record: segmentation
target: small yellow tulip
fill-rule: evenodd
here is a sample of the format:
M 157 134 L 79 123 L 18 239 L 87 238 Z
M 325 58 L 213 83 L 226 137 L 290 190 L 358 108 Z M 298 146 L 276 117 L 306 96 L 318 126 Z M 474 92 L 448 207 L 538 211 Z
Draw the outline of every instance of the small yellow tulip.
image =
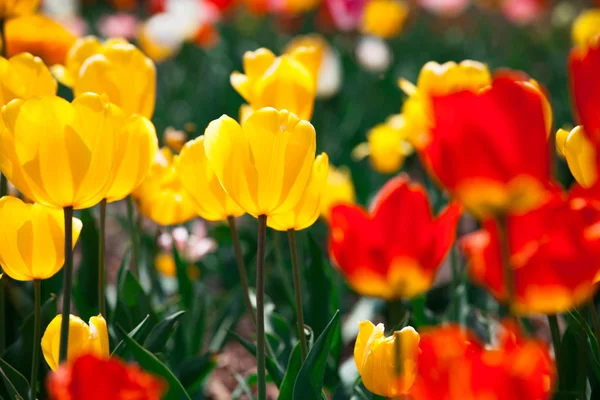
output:
M 331 209 L 338 204 L 355 204 L 355 191 L 350 172 L 346 167 L 337 168 L 332 165 L 330 165 L 328 169 L 328 174 L 325 186 L 321 194 L 320 212 L 322 217 L 329 221 Z
M 285 110 L 279 111 L 273 108 L 263 108 L 253 113 L 241 127 L 234 119 L 225 115 L 209 124 L 206 130 L 204 143 L 207 157 L 222 186 L 235 202 L 248 213 L 256 217 L 262 215 L 270 216 L 292 210 L 299 202 L 307 183 L 315 156 L 316 136 L 313 126 L 307 121 L 301 120 L 294 114 Z
M 587 48 L 595 40 L 599 40 L 600 30 L 600 9 L 590 9 L 582 12 L 573 23 L 572 30 L 572 38 L 575 45 L 580 48 Z
M 151 118 L 154 110 L 156 91 L 156 70 L 153 61 L 147 57 L 135 46 L 122 39 L 114 39 L 101 43 L 94 37 L 85 37 L 77 41 L 70 50 L 64 67 L 54 67 L 53 71 L 61 82 L 72 87 L 76 96 L 86 92 L 106 93 L 111 102 L 120 107 L 126 114 L 139 114 L 147 118 Z
M 13 17 L 31 14 L 36 11 L 39 5 L 40 0 L 0 0 L 0 19 L 5 19 Z
M 141 214 L 159 224 L 164 226 L 181 224 L 190 220 L 196 217 L 195 207 L 193 201 L 184 189 L 176 171 L 172 152 L 167 148 L 162 148 L 157 153 L 150 170 L 149 174 L 139 187 L 134 191 L 133 195 L 137 200 Z
M 4 272 L 13 279 L 21 281 L 27 281 L 37 279 L 48 279 L 58 272 L 64 265 L 64 217 L 62 211 L 37 204 L 28 204 L 15 197 L 5 196 L 0 199 L 0 221 L 2 221 L 5 234 L 0 235 L 0 264 Z M 82 228 L 82 223 L 78 218 L 73 218 L 73 248 L 76 243 Z
M 556 135 L 556 145 L 559 153 L 565 157 L 569 168 L 573 176 L 582 187 L 587 188 L 593 186 L 597 179 L 596 160 L 596 150 L 586 135 L 582 126 L 578 126 L 569 132 L 563 129 L 559 129 Z
M 69 325 L 69 344 L 68 349 L 67 362 L 71 361 L 84 354 L 93 354 L 104 359 L 108 359 L 110 355 L 108 334 L 106 322 L 102 315 L 90 318 L 89 325 L 76 316 L 70 314 Z M 59 364 L 60 329 L 61 327 L 62 315 L 57 315 L 50 323 L 46 329 L 41 341 L 42 350 L 44 357 L 50 368 L 54 371 L 58 368 Z
M 316 94 L 318 72 L 320 64 L 320 54 L 312 47 L 300 47 L 287 54 L 277 57 L 269 50 L 264 48 L 245 53 L 243 58 L 244 74 L 237 72 L 232 73 L 230 79 L 232 86 L 249 104 L 253 110 L 258 110 L 264 107 L 272 107 L 278 110 L 288 110 L 304 120 L 308 120 L 312 117 L 314 102 Z
M 143 181 L 147 176 L 156 154 L 158 150 L 158 141 L 154 125 L 148 119 L 136 114 L 126 117 L 117 137 L 117 154 L 115 162 L 116 174 L 113 182 L 106 196 L 107 202 L 112 202 L 120 200 L 124 198 L 135 190 Z
M 419 348 L 420 335 L 411 327 L 406 327 L 389 337 L 385 337 L 383 323 L 376 326 L 369 321 L 362 321 L 354 349 L 354 359 L 364 385 L 368 390 L 375 394 L 386 397 L 395 397 L 408 392 L 415 380 L 417 372 L 417 360 Z M 399 339 L 401 344 L 396 343 Z M 400 365 L 397 364 L 400 359 Z
M 398 35 L 402 29 L 407 18 L 409 10 L 408 6 L 404 1 L 398 0 L 371 0 L 367 2 L 364 10 L 361 25 L 361 31 L 364 33 L 386 39 L 394 37 Z
M 328 175 L 328 157 L 326 153 L 323 153 L 316 157 L 313 165 L 311 174 L 301 199 L 296 206 L 290 211 L 284 213 L 271 216 L 267 221 L 267 225 L 276 230 L 283 231 L 287 231 L 291 229 L 298 231 L 309 227 L 316 221 L 319 216 L 320 210 L 321 195 Z
M 31 200 L 49 206 L 62 208 L 71 206 L 75 209 L 89 208 L 101 201 L 109 190 L 116 172 L 114 165 L 117 151 L 115 139 L 122 125 L 122 111 L 110 103 L 106 97 L 91 93 L 87 93 L 78 97 L 71 103 L 57 96 L 38 97 L 27 100 L 14 100 L 3 108 L 0 123 L 0 170 L 13 183 L 16 188 Z
M 224 190 L 212 169 L 207 158 L 204 145 L 205 140 L 203 135 L 189 142 L 183 148 L 175 163 L 181 183 L 188 193 L 190 197 L 194 202 L 197 213 L 203 218 L 210 221 L 215 221 L 224 220 L 231 216 L 236 217 L 244 214 L 244 210 L 238 205 L 233 200 Z
M 47 67 L 40 58 L 27 53 L 22 53 L 8 59 L 0 57 L 0 105 L 5 105 L 15 98 L 26 99 L 37 96 L 54 95 L 57 90 L 57 84 Z

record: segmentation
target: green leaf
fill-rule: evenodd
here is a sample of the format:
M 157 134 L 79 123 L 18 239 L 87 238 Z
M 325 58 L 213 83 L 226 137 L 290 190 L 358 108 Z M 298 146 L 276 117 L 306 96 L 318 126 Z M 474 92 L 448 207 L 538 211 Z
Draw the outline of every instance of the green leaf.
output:
M 582 400 L 585 396 L 587 377 L 587 354 L 590 350 L 588 346 L 585 331 L 577 324 L 570 324 L 564 334 L 561 340 L 560 350 L 558 354 L 557 366 L 559 373 L 559 393 L 580 393 Z
M 122 332 L 127 347 L 128 347 L 137 363 L 145 370 L 153 373 L 165 379 L 168 384 L 168 391 L 164 397 L 165 400 L 181 400 L 183 399 L 192 400 L 181 383 L 169 369 L 154 355 L 144 348 L 136 341 L 128 336 L 124 329 L 118 325 L 118 329 Z
M 141 335 L 143 332 L 146 325 L 149 320 L 149 315 L 136 326 L 136 327 L 127 334 L 127 336 L 135 340 L 139 340 Z M 125 348 L 123 339 L 121 340 L 114 349 L 110 356 L 117 356 L 122 357 L 124 353 Z
M 279 388 L 283 379 L 283 372 L 276 362 L 270 357 L 266 356 L 266 368 L 271 378 Z M 256 345 L 248 341 L 234 332 L 230 331 L 229 334 L 237 341 L 251 354 L 255 356 L 256 354 Z
M 310 257 L 304 274 L 306 278 L 305 282 L 311 282 L 306 288 L 308 307 L 305 308 L 306 322 L 313 330 L 315 335 L 319 336 L 324 330 L 338 306 L 336 305 L 331 306 L 330 301 L 324 301 L 329 298 L 333 290 L 331 276 L 332 268 L 324 258 L 323 252 L 314 239 L 309 235 L 308 245 Z
M 218 311 L 216 320 L 212 329 L 211 340 L 208 350 L 216 353 L 221 351 L 226 343 L 226 340 L 229 332 L 234 329 L 238 322 L 244 312 L 244 305 L 242 297 L 243 296 L 242 292 L 239 288 L 233 292 L 233 293 L 225 304 Z
M 172 247 L 173 256 L 176 267 L 176 274 L 179 287 L 179 292 L 181 296 L 182 304 L 183 308 L 188 309 L 192 308 L 193 298 L 193 286 L 188 274 L 188 266 L 181 258 L 177 249 L 174 244 Z
M 81 259 L 80 266 L 77 270 L 77 275 L 74 280 L 73 297 L 74 303 L 80 317 L 85 321 L 98 314 L 98 296 L 91 294 L 96 294 L 98 289 L 98 267 L 99 261 L 98 257 L 99 251 L 99 232 L 96 224 L 96 220 L 91 209 L 83 209 L 80 214 L 83 225 L 79 240 L 81 251 Z
M 185 313 L 185 311 L 179 311 L 167 317 L 156 325 L 149 334 L 144 343 L 144 347 L 149 351 L 153 353 L 161 352 L 172 335 L 178 321 Z
M 215 354 L 211 353 L 206 353 L 184 361 L 179 367 L 179 371 L 178 375 L 182 384 L 189 393 L 193 394 L 201 388 L 207 376 L 213 371 L 217 364 L 217 358 Z
M 294 348 L 289 361 L 285 375 L 281 384 L 278 399 L 279 400 L 293 399 L 294 386 L 299 372 L 302 365 L 302 361 L 300 345 L 298 342 Z
M 122 280 L 118 289 L 118 295 L 116 309 L 113 318 L 113 322 L 131 331 L 137 322 L 143 320 L 146 316 L 150 316 L 150 322 L 152 326 L 158 323 L 158 319 L 152 307 L 151 300 L 138 281 L 129 270 L 126 270 Z
M 328 355 L 339 329 L 340 320 L 339 311 L 337 311 L 323 332 L 315 342 L 299 372 L 294 387 L 293 400 L 317 400 L 322 398 L 322 389 L 327 361 Z
M 0 358 L 0 372 L 7 391 L 10 397 L 10 398 L 19 400 L 22 399 L 29 399 L 30 386 L 27 380 L 16 370 L 5 361 Z

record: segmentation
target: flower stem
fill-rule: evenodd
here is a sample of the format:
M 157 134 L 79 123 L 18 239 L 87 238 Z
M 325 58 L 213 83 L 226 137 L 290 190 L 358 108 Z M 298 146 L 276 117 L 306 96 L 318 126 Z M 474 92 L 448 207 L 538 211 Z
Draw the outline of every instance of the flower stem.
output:
M 251 301 L 249 293 L 249 287 L 247 277 L 247 273 L 243 257 L 242 251 L 236 226 L 235 218 L 232 216 L 228 216 L 227 220 L 229 225 L 234 246 L 235 254 L 237 262 L 240 279 L 241 284 L 244 292 L 244 300 L 247 310 L 250 315 L 255 326 L 257 322 L 253 307 Z
M 561 344 L 560 330 L 559 329 L 558 320 L 556 314 L 551 314 L 547 316 L 551 334 L 554 351 L 556 365 L 557 369 L 558 381 L 559 388 L 565 382 L 560 382 L 564 375 L 562 371 L 561 364 L 559 361 L 559 356 Z
M 4 279 L 0 279 L 0 321 L 5 321 L 5 283 L 6 277 L 2 278 Z M 0 327 L 0 356 L 4 351 L 6 343 L 6 324 L 2 323 Z M 0 173 L 0 198 L 8 194 L 7 180 L 5 176 Z M 0 20 L 0 24 L 4 24 L 2 20 Z
M 302 297 L 302 291 L 300 277 L 295 230 L 291 228 L 288 232 L 288 238 L 289 242 L 293 273 L 293 278 L 295 297 L 297 318 L 298 332 L 301 350 L 302 360 L 306 359 L 308 353 L 308 349 L 304 326 L 303 304 Z
M 71 303 L 72 281 L 73 260 L 72 235 L 72 227 L 73 207 L 69 206 L 64 208 L 65 249 L 64 247 L 65 261 L 63 291 L 63 295 L 62 316 L 60 336 L 59 361 L 61 362 L 65 361 L 67 357 L 69 334 L 69 323 Z
M 257 319 L 257 352 L 256 356 L 257 362 L 258 390 L 258 400 L 266 400 L 266 384 L 265 339 L 266 341 L 265 332 L 264 296 L 265 295 L 264 280 L 265 276 L 264 271 L 265 249 L 267 215 L 260 215 L 258 218 L 258 233 L 257 256 L 256 279 L 256 297 Z
M 506 303 L 509 315 L 513 316 L 513 307 L 515 299 L 515 292 L 516 294 L 514 271 L 510 258 L 511 251 L 510 248 L 510 239 L 508 231 L 508 223 L 506 215 L 501 215 L 496 220 L 501 259 L 504 285 L 506 293 Z
M 594 332 L 598 346 L 598 351 L 600 351 L 600 322 L 594 300 L 593 296 L 592 298 L 589 299 L 588 304 L 589 309 L 591 316 Z
M 138 228 L 134 217 L 135 211 L 135 207 L 131 195 L 126 197 L 127 209 L 127 214 L 130 231 L 131 239 L 131 255 L 131 270 L 135 277 L 139 279 L 139 267 L 138 263 L 139 257 Z
M 99 312 L 103 317 L 107 317 L 106 310 L 106 301 L 105 297 L 106 283 L 105 256 L 105 233 L 107 200 L 103 199 L 100 203 L 100 221 L 99 244 L 99 251 L 98 258 L 99 262 L 98 267 L 98 290 Z
M 30 400 L 35 400 L 36 398 L 38 374 L 38 369 L 40 361 L 40 351 L 41 329 L 41 320 L 40 316 L 41 302 L 41 280 L 36 278 L 33 282 L 34 288 L 34 299 L 35 303 L 34 320 L 33 352 L 30 386 Z

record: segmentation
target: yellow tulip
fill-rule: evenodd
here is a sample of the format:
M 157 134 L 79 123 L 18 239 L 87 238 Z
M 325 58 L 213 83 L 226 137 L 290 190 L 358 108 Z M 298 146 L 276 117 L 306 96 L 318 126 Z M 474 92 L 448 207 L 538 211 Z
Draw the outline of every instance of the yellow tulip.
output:
M 84 354 L 93 354 L 102 358 L 108 359 L 110 355 L 108 333 L 105 319 L 100 315 L 90 318 L 89 325 L 76 316 L 70 314 L 69 325 L 69 336 L 67 362 L 71 361 Z M 54 371 L 58 368 L 59 364 L 60 329 L 62 319 L 62 315 L 57 315 L 50 323 L 46 329 L 41 341 L 42 350 L 44 357 L 50 368 Z
M 238 205 L 233 200 L 224 190 L 212 169 L 207 158 L 204 146 L 205 141 L 204 136 L 200 137 L 188 142 L 183 148 L 175 163 L 180 181 L 194 203 L 197 213 L 203 218 L 210 221 L 215 221 L 224 220 L 231 216 L 236 217 L 244 214 L 244 210 Z
M 22 53 L 8 59 L 0 57 L 0 105 L 5 105 L 15 98 L 26 99 L 37 96 L 53 95 L 56 94 L 57 84 L 46 66 L 41 59 L 28 53 Z
M 408 6 L 404 1 L 398 0 L 369 0 L 365 7 L 361 23 L 361 31 L 364 33 L 386 39 L 394 37 L 398 35 L 402 29 L 407 18 L 409 10 Z
M 316 140 L 315 130 L 308 121 L 301 120 L 294 114 L 286 110 L 278 111 L 273 108 L 263 108 L 253 113 L 241 127 L 234 119 L 225 115 L 209 124 L 205 133 L 205 148 L 207 157 L 222 186 L 235 202 L 248 213 L 256 217 L 262 215 L 270 216 L 292 210 L 299 202 L 307 183 L 315 156 Z
M 133 195 L 137 200 L 141 214 L 159 224 L 164 226 L 181 224 L 194 218 L 196 214 L 193 201 L 183 187 L 176 171 L 172 152 L 167 148 L 162 148 L 157 153 L 150 170 L 149 174 L 139 187 L 134 191 Z
M 91 93 L 87 93 L 78 97 L 71 103 L 57 96 L 38 97 L 27 100 L 14 100 L 3 108 L 0 123 L 0 170 L 14 185 L 17 189 L 30 199 L 44 205 L 62 208 L 71 206 L 75 209 L 89 208 L 101 201 L 106 195 L 113 181 L 116 171 L 114 167 L 117 151 L 115 139 L 122 125 L 122 111 L 110 103 L 106 97 Z
M 380 173 L 391 174 L 399 171 L 404 163 L 405 157 L 413 153 L 414 149 L 408 141 L 404 118 L 402 114 L 391 116 L 383 123 L 371 128 L 367 134 L 367 142 L 359 144 L 352 152 L 352 158 L 358 161 L 368 156 L 370 157 L 370 162 L 373 168 Z
M 411 327 L 406 327 L 389 337 L 385 337 L 383 324 L 374 325 L 369 321 L 362 321 L 354 349 L 354 359 L 364 385 L 371 392 L 378 395 L 392 398 L 407 393 L 415 380 L 417 372 L 417 358 L 419 350 L 420 335 Z M 400 344 L 395 342 L 400 339 Z
M 578 126 L 569 132 L 563 129 L 559 129 L 556 135 L 556 145 L 559 153 L 565 157 L 569 168 L 573 176 L 582 187 L 588 188 L 594 185 L 597 179 L 596 160 L 596 151 L 594 147 L 587 137 L 582 126 Z
M 244 74 L 237 72 L 232 73 L 230 79 L 232 86 L 249 104 L 254 111 L 266 107 L 272 107 L 278 110 L 288 110 L 304 120 L 311 120 L 316 93 L 318 72 L 320 64 L 320 55 L 313 47 L 300 47 L 287 54 L 277 57 L 269 50 L 264 48 L 245 53 L 243 58 Z
M 153 61 L 147 57 L 135 46 L 122 39 L 114 39 L 101 43 L 94 37 L 87 37 L 78 40 L 70 50 L 64 67 L 56 67 L 52 70 L 61 82 L 72 87 L 76 96 L 86 92 L 105 93 L 112 103 L 120 107 L 126 114 L 138 114 L 148 118 L 152 117 L 155 105 L 156 87 L 156 70 Z
M 590 9 L 582 12 L 574 22 L 572 28 L 572 38 L 575 45 L 580 48 L 587 48 L 595 40 L 599 40 L 600 30 L 600 9 Z
M 132 193 L 143 181 L 147 176 L 156 154 L 158 150 L 158 141 L 154 125 L 148 119 L 136 114 L 126 117 L 117 137 L 117 154 L 115 162 L 116 175 L 106 195 L 107 202 L 112 202 L 120 200 Z
M 338 204 L 355 204 L 355 191 L 350 172 L 346 167 L 337 168 L 332 165 L 330 165 L 328 169 L 328 174 L 326 183 L 321 195 L 320 212 L 322 217 L 329 221 L 331 209 Z
M 477 91 L 491 84 L 491 73 L 486 65 L 472 60 L 464 60 L 458 64 L 454 62 L 448 62 L 441 64 L 434 62 L 427 62 L 420 71 L 416 87 L 402 78 L 399 82 L 400 88 L 410 97 L 403 103 L 402 114 L 405 119 L 408 137 L 415 147 L 420 148 L 424 147 L 429 141 L 428 133 L 432 122 L 431 98 L 464 90 Z
M 31 14 L 36 11 L 39 5 L 40 0 L 0 0 L 0 19 L 5 19 L 13 17 Z
M 64 216 L 61 210 L 49 208 L 38 204 L 28 204 L 15 197 L 5 196 L 0 199 L 0 220 L 3 224 L 4 235 L 0 235 L 0 264 L 4 272 L 13 279 L 21 281 L 27 281 L 37 279 L 48 279 L 58 272 L 64 265 Z M 82 228 L 82 223 L 79 219 L 73 218 L 73 248 L 76 243 Z
M 31 15 L 26 15 L 7 20 L 5 26 L 6 54 L 10 57 L 21 53 L 28 52 L 41 58 L 47 65 L 51 65 L 63 63 L 70 48 L 76 39 L 64 26 L 53 20 L 40 14 L 35 14 Z
M 326 153 L 323 153 L 316 157 L 313 165 L 311 174 L 303 194 L 297 205 L 291 210 L 284 213 L 271 216 L 267 221 L 267 225 L 276 230 L 283 231 L 287 231 L 291 229 L 298 231 L 309 227 L 319 218 L 321 196 L 328 174 L 328 157 Z

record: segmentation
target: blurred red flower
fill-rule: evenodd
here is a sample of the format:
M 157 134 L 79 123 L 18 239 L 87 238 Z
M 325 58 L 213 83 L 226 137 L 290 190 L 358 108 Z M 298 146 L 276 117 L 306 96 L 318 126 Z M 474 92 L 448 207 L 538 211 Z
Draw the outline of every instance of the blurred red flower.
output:
M 595 292 L 594 281 L 600 267 L 596 222 L 600 220 L 599 213 L 591 207 L 586 207 L 583 199 L 572 201 L 563 198 L 562 194 L 554 194 L 549 201 L 539 208 L 520 216 L 510 216 L 507 221 L 511 264 L 514 269 L 515 289 L 514 310 L 520 313 L 558 313 L 563 312 L 585 301 Z M 468 258 L 470 271 L 472 278 L 487 289 L 500 301 L 505 301 L 507 296 L 503 277 L 498 232 L 495 222 L 487 219 L 483 225 L 483 229 L 462 239 L 461 244 Z
M 438 269 L 454 242 L 456 226 L 461 212 L 460 206 L 454 202 L 437 217 L 433 215 L 425 189 L 419 185 L 411 183 L 406 176 L 400 176 L 389 181 L 380 191 L 369 212 L 357 205 L 337 205 L 331 211 L 329 247 L 332 258 L 352 287 L 361 294 L 392 299 L 413 297 L 429 289 Z
M 583 125 L 584 130 L 589 138 L 596 146 L 600 144 L 600 44 L 600 38 L 588 47 L 577 47 L 572 50 L 569 57 L 569 66 L 571 91 L 576 115 L 579 124 Z
M 421 158 L 432 175 L 460 202 L 476 216 L 483 217 L 510 212 L 524 212 L 540 205 L 544 200 L 549 183 L 550 173 L 548 143 L 549 106 L 539 87 L 531 82 L 523 81 L 519 73 L 503 73 L 495 77 L 491 85 L 477 92 L 463 91 L 433 98 L 434 125 L 431 131 L 430 141 L 421 152 Z
M 128 365 L 117 359 L 113 358 L 109 360 L 100 359 L 93 355 L 83 355 L 71 363 L 61 365 L 59 369 L 49 377 L 48 388 L 51 400 L 76 400 L 80 399 L 93 400 L 159 400 L 166 389 L 164 382 L 158 378 L 143 371 L 138 366 Z

